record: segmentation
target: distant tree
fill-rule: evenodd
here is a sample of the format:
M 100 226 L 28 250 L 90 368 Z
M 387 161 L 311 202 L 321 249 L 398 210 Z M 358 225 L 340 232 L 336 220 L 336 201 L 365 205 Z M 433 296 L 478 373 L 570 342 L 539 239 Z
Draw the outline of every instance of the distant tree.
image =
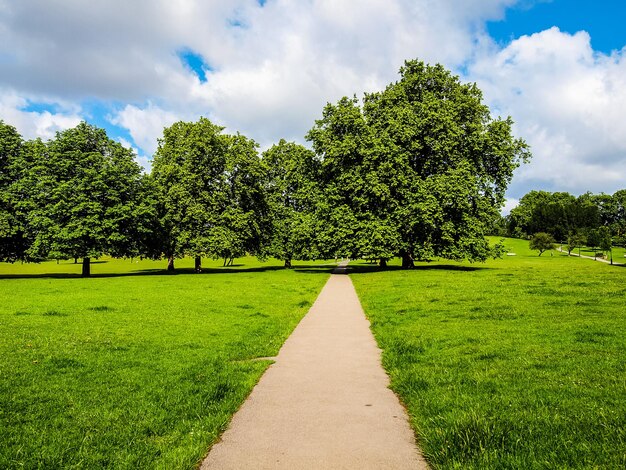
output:
M 317 232 L 319 228 L 315 211 L 319 198 L 319 177 L 320 163 L 314 152 L 300 145 L 282 140 L 263 153 L 263 161 L 267 169 L 266 196 L 268 202 L 272 227 L 268 254 L 284 261 L 285 267 L 289 268 L 293 259 L 307 260 L 319 257 L 315 241 Z
M 321 183 L 324 196 L 320 204 L 319 216 L 324 223 L 318 237 L 327 254 L 380 259 L 382 265 L 392 256 L 401 256 L 403 267 L 411 268 L 414 260 L 438 256 L 450 259 L 484 260 L 496 254 L 485 238 L 490 223 L 497 215 L 504 202 L 504 192 L 516 167 L 530 156 L 523 140 L 512 138 L 512 120 L 492 119 L 488 107 L 482 103 L 482 94 L 475 84 L 464 84 L 440 65 L 430 66 L 418 61 L 407 61 L 400 71 L 400 80 L 389 85 L 384 91 L 365 95 L 362 106 L 357 99 L 343 98 L 335 105 L 328 104 L 307 137 L 322 162 Z
M 25 231 L 26 215 L 20 208 L 21 196 L 17 191 L 21 177 L 24 141 L 16 129 L 0 120 L 0 261 L 14 262 L 18 260 L 24 260 L 29 243 Z
M 174 271 L 175 267 L 174 260 L 189 254 L 195 258 L 195 268 L 198 273 L 201 269 L 201 258 L 211 254 L 210 239 L 215 230 L 215 216 L 216 196 L 220 189 L 226 163 L 227 142 L 226 137 L 222 134 L 223 128 L 215 125 L 205 118 L 201 118 L 197 123 L 177 122 L 164 130 L 153 160 L 151 178 L 157 194 L 156 199 L 157 211 L 160 223 L 159 237 L 162 244 L 161 251 L 168 261 L 168 271 Z
M 603 226 L 598 229 L 599 235 L 599 246 L 601 250 L 605 253 L 609 252 L 610 256 L 610 261 L 613 265 L 612 252 L 612 241 L 611 232 L 608 226 Z
M 25 185 L 23 189 L 32 205 L 29 217 L 29 223 L 34 234 L 33 243 L 29 250 L 31 258 L 50 257 L 56 259 L 83 258 L 82 276 L 90 276 L 90 259 L 106 253 L 113 253 L 119 256 L 133 255 L 134 241 L 134 210 L 140 190 L 141 171 L 132 152 L 107 137 L 105 131 L 82 122 L 76 127 L 59 133 L 48 143 L 34 142 L 31 151 L 32 165 L 24 179 Z
M 612 234 L 616 232 L 619 215 L 619 201 L 611 195 L 602 193 L 590 196 L 591 201 L 598 208 L 598 225 L 608 227 Z
M 505 237 L 508 235 L 507 230 L 507 219 L 501 215 L 497 214 L 490 225 L 488 230 L 488 234 L 494 236 Z
M 602 242 L 602 232 L 598 229 L 592 229 L 588 231 L 586 237 L 587 242 L 587 246 L 593 250 L 594 254 L 594 260 L 597 254 L 597 250 L 600 246 Z
M 266 178 L 266 170 L 259 157 L 255 141 L 238 133 L 227 137 L 226 163 L 220 189 L 217 193 L 216 218 L 216 230 L 210 240 L 210 252 L 213 257 L 223 259 L 225 265 L 232 264 L 234 258 L 249 254 L 264 258 L 265 254 L 263 248 L 268 245 L 270 230 L 269 210 L 263 185 Z
M 575 230 L 582 231 L 588 231 L 601 225 L 601 221 L 600 210 L 592 194 L 588 192 L 581 195 L 576 199 L 573 209 L 573 226 Z
M 569 256 L 574 249 L 579 248 L 585 244 L 585 237 L 581 234 L 576 232 L 568 234 L 567 245 L 568 254 Z
M 554 239 L 551 235 L 544 232 L 538 232 L 532 236 L 529 242 L 529 247 L 531 250 L 535 250 L 539 251 L 539 256 L 541 256 L 545 251 L 549 250 L 553 250 L 555 247 L 555 243 Z
M 623 246 L 626 246 L 626 189 L 622 189 L 614 193 L 612 197 L 615 204 L 617 213 L 616 220 L 613 230 L 613 235 L 618 239 Z
M 509 217 L 509 230 L 511 234 L 530 234 L 540 232 L 545 232 L 562 241 L 566 238 L 568 233 L 576 229 L 577 225 L 575 221 L 576 206 L 576 198 L 568 193 L 562 192 L 531 191 L 520 199 L 518 206 L 513 209 Z
M 263 228 L 267 217 L 262 185 L 263 179 L 263 168 L 257 153 L 255 142 L 239 134 L 233 136 L 222 134 L 223 128 L 215 125 L 205 118 L 201 118 L 197 123 L 179 122 L 165 129 L 153 161 L 152 177 L 157 193 L 157 207 L 162 245 L 162 252 L 168 260 L 168 270 L 174 271 L 174 259 L 188 255 L 195 258 L 195 271 L 201 272 L 201 258 L 206 256 L 224 258 L 225 264 L 232 263 L 233 258 L 248 253 L 258 254 L 262 245 Z

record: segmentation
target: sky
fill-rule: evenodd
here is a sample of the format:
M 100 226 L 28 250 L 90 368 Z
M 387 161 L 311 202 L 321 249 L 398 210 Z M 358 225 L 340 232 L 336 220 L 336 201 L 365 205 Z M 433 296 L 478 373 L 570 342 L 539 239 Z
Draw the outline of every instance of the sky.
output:
M 194 121 L 203 116 L 233 132 L 238 131 L 258 141 L 261 151 L 283 138 L 305 144 L 304 136 L 321 114 L 324 105 L 344 97 L 380 90 L 395 80 L 404 61 L 413 58 L 444 65 L 466 82 L 477 82 L 494 117 L 513 117 L 515 135 L 526 140 L 534 154 L 530 163 L 519 168 L 507 193 L 506 213 L 528 190 L 610 193 L 626 187 L 626 30 L 621 23 L 626 16 L 625 0 L 226 0 L 0 0 L 0 119 L 16 127 L 25 138 L 49 138 L 83 120 L 106 129 L 110 137 L 135 150 L 139 162 L 148 170 L 163 128 L 179 120 Z

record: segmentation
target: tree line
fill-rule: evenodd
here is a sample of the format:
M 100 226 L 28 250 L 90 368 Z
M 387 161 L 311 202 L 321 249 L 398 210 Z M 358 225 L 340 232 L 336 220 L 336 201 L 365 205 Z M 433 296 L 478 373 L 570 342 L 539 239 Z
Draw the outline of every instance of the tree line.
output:
M 0 121 L 0 261 L 41 261 L 47 259 L 82 259 L 84 277 L 90 274 L 90 260 L 98 256 L 164 258 L 173 272 L 176 258 L 193 256 L 197 272 L 201 270 L 202 257 L 222 258 L 225 265 L 246 254 L 283 259 L 288 268 L 292 261 L 340 257 L 377 259 L 383 266 L 391 257 L 400 256 L 404 268 L 412 268 L 414 260 L 437 256 L 449 259 L 480 261 L 499 254 L 501 247 L 491 247 L 485 238 L 498 214 L 514 169 L 531 156 L 526 143 L 511 134 L 512 119 L 493 119 L 476 84 L 465 84 L 439 64 L 432 66 L 415 60 L 405 62 L 398 80 L 380 91 L 327 104 L 306 137 L 313 149 L 282 140 L 261 154 L 255 141 L 239 133 L 230 134 L 204 117 L 195 122 L 178 122 L 163 130 L 149 175 L 142 172 L 131 151 L 108 137 L 105 131 L 83 122 L 74 128 L 62 131 L 49 141 L 23 139 L 13 126 Z
M 510 214 L 500 220 L 496 230 L 498 234 L 521 238 L 530 238 L 539 233 L 548 235 L 552 240 L 565 244 L 570 252 L 575 248 L 585 246 L 609 251 L 612 245 L 626 245 L 626 190 L 620 190 L 611 195 L 602 193 L 594 194 L 588 192 L 577 197 L 565 192 L 530 191 L 520 199 L 518 206 L 511 210 Z

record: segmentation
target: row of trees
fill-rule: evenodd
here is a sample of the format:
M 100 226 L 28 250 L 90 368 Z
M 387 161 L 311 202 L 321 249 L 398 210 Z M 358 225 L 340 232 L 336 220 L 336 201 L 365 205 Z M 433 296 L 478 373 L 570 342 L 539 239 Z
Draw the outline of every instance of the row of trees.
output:
M 280 257 L 289 267 L 292 259 L 330 258 L 336 256 L 377 259 L 384 265 L 389 257 L 402 256 L 404 268 L 412 267 L 414 258 L 439 257 L 480 261 L 498 254 L 499 248 L 490 247 L 484 237 L 501 206 L 514 169 L 530 156 L 525 142 L 512 136 L 510 119 L 492 119 L 475 84 L 464 84 L 440 65 L 430 66 L 418 61 L 408 61 L 400 71 L 401 79 L 378 93 L 366 94 L 363 99 L 345 98 L 324 108 L 322 116 L 306 136 L 313 150 L 282 140 L 259 156 L 256 142 L 240 134 L 230 135 L 204 117 L 195 123 L 178 122 L 163 131 L 150 175 L 142 174 L 130 151 L 107 137 L 105 131 L 84 123 L 58 134 L 50 141 L 24 141 L 13 127 L 0 122 L 0 258 L 4 261 L 83 258 L 83 275 L 89 275 L 89 259 L 100 256 L 168 258 L 168 269 L 173 270 L 176 257 L 193 256 L 200 271 L 202 257 L 222 258 L 226 264 L 245 254 Z
M 571 249 L 584 245 L 597 248 L 611 244 L 626 245 L 626 190 L 618 190 L 614 195 L 585 193 L 577 197 L 565 192 L 531 191 L 521 198 L 518 206 L 514 208 L 508 216 L 501 220 L 500 233 L 516 237 L 528 237 L 537 233 L 548 233 L 554 240 L 566 243 Z

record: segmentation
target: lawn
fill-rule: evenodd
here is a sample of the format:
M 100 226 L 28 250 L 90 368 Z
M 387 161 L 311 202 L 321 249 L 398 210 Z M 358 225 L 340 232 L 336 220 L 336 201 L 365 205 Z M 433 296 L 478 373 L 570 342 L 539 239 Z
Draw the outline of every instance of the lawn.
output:
M 383 271 L 361 264 L 355 266 L 351 276 L 383 353 L 383 363 L 391 378 L 392 386 L 406 405 L 420 445 L 433 468 L 441 469 L 626 468 L 626 310 L 623 303 L 626 292 L 626 269 L 555 253 L 541 256 L 529 251 L 527 241 L 506 240 L 507 250 L 517 254 L 482 264 L 443 262 L 419 263 L 416 270 L 404 271 L 393 268 Z
M 163 274 L 164 262 L 117 260 L 102 260 L 92 266 L 93 278 L 79 279 L 80 264 L 51 262 L 38 265 L 0 265 L 0 444 L 0 468 L 144 468 L 191 469 L 201 460 L 271 362 L 251 359 L 273 356 L 315 299 L 328 276 L 328 270 L 319 264 L 292 270 L 278 269 L 279 262 L 260 263 L 248 258 L 233 268 L 219 268 L 221 262 L 204 262 L 209 274 L 190 274 L 191 260 L 180 261 L 183 273 L 172 275 Z
M 614 247 L 612 250 L 613 261 L 617 263 L 625 263 L 626 261 L 625 255 L 626 253 L 625 249 L 622 247 Z M 593 257 L 597 253 L 601 253 L 602 251 L 598 249 L 594 249 L 587 247 L 581 247 L 580 250 L 578 248 L 572 251 L 573 254 L 580 254 L 584 256 L 588 256 Z M 610 254 L 606 252 L 607 259 L 610 259 Z

